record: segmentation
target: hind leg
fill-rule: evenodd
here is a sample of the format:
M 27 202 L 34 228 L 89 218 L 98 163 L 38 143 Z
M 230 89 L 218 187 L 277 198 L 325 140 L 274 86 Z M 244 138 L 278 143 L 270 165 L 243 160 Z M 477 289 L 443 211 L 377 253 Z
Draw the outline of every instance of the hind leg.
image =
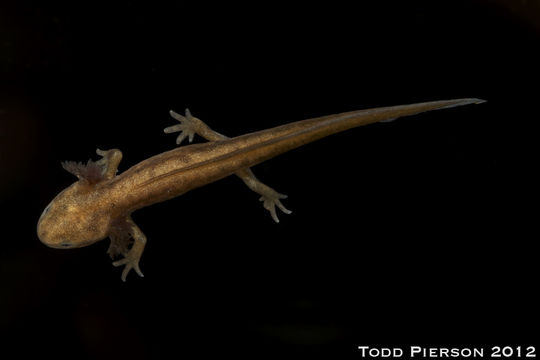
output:
M 200 136 L 209 141 L 215 141 L 228 139 L 228 137 L 213 130 L 201 120 L 192 116 L 188 109 L 186 108 L 185 117 L 171 110 L 170 115 L 181 123 L 165 128 L 163 132 L 167 133 L 180 132 L 176 140 L 178 146 L 187 137 L 189 142 L 192 142 L 195 134 Z M 250 168 L 246 168 L 237 172 L 234 174 L 241 178 L 250 189 L 260 195 L 260 199 L 263 203 L 264 208 L 270 212 L 272 218 L 275 222 L 279 222 L 276 212 L 276 207 L 286 214 L 290 214 L 292 212 L 284 207 L 280 200 L 287 198 L 287 196 L 276 191 L 258 180 L 253 173 Z

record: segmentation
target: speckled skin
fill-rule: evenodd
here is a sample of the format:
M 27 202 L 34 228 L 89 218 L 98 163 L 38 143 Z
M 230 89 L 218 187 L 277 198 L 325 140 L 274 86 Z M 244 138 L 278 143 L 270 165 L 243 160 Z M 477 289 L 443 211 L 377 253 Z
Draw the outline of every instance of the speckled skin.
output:
M 286 197 L 257 180 L 249 168 L 254 165 L 295 148 L 329 135 L 360 126 L 432 110 L 483 102 L 478 99 L 456 99 L 355 111 L 300 121 L 233 138 L 228 138 L 212 130 L 200 120 L 192 116 L 186 110 L 186 117 L 170 112 L 181 124 L 166 128 L 165 132 L 182 131 L 176 143 L 181 142 L 187 135 L 190 141 L 197 133 L 211 142 L 182 147 L 159 154 L 143 161 L 119 175 L 115 176 L 122 154 L 118 149 L 97 152 L 104 157 L 99 162 L 86 165 L 70 163 L 63 166 L 78 176 L 79 180 L 63 191 L 46 207 L 38 222 L 37 233 L 41 241 L 50 247 L 61 248 L 70 248 L 86 246 L 109 237 L 111 241 L 110 256 L 123 255 L 124 259 L 114 262 L 115 266 L 126 265 L 121 277 L 124 281 L 131 268 L 143 277 L 138 264 L 146 242 L 146 237 L 131 219 L 130 214 L 137 209 L 173 198 L 193 189 L 234 174 L 240 177 L 248 187 L 261 195 L 265 208 L 269 210 L 274 220 L 278 221 L 275 210 L 276 206 L 286 213 L 291 213 L 279 202 Z M 129 248 L 130 237 L 133 241 L 133 246 Z

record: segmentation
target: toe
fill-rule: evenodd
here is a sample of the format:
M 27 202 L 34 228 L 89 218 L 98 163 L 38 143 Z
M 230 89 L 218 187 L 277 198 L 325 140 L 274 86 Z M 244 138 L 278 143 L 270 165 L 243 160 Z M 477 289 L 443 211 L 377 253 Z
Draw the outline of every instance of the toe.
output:
M 166 133 L 170 133 L 177 132 L 182 130 L 182 125 L 180 124 L 176 124 L 178 125 L 174 125 L 167 127 L 163 130 L 165 134 Z

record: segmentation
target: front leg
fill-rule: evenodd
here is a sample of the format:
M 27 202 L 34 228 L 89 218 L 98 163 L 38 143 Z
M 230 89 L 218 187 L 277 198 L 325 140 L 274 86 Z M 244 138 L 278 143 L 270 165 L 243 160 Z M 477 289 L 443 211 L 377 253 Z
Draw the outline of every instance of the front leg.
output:
M 139 276 L 144 277 L 144 276 L 139 267 L 139 262 L 144 250 L 146 243 L 146 236 L 133 221 L 130 216 L 126 217 L 126 218 L 116 222 L 112 227 L 110 237 L 111 241 L 111 245 L 108 252 L 112 257 L 122 254 L 125 258 L 112 263 L 116 267 L 125 265 L 121 277 L 122 281 L 126 282 L 126 277 L 132 268 Z M 130 238 L 133 239 L 133 245 L 129 250 L 129 242 Z
M 191 115 L 190 111 L 186 108 L 185 117 L 171 110 L 170 115 L 181 123 L 165 128 L 163 132 L 167 133 L 180 132 L 175 143 L 179 144 L 187 137 L 189 142 L 192 142 L 195 133 L 209 141 L 215 141 L 228 139 L 228 137 L 213 130 L 201 120 Z M 276 212 L 276 207 L 286 214 L 290 214 L 292 212 L 283 206 L 280 200 L 287 198 L 287 196 L 276 191 L 258 180 L 249 168 L 234 173 L 243 180 L 246 185 L 253 191 L 261 195 L 260 201 L 262 201 L 264 208 L 268 210 L 275 222 L 279 222 Z

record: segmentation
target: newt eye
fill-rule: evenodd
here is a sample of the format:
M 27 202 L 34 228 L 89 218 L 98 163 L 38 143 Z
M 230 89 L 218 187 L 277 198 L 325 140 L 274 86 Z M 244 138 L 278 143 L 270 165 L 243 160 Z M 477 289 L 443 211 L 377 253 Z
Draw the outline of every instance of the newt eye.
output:
M 60 246 L 65 247 L 69 247 L 72 245 L 69 243 L 63 242 L 65 243 L 61 243 Z

